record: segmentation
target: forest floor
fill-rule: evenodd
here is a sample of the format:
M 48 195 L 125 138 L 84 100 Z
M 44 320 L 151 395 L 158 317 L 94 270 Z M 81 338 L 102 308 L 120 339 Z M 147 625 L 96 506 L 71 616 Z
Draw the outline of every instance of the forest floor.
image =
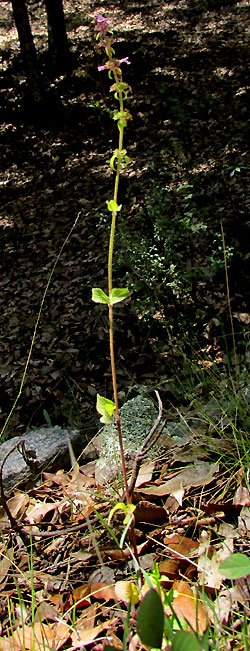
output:
M 151 2 L 94 2 L 64 1 L 69 40 L 74 63 L 73 74 L 55 79 L 50 85 L 58 100 L 57 110 L 51 108 L 40 123 L 32 119 L 24 98 L 26 84 L 19 55 L 19 46 L 9 1 L 0 4 L 2 62 L 1 95 L 1 207 L 0 230 L 1 420 L 3 425 L 19 389 L 48 278 L 63 244 L 64 249 L 54 270 L 42 310 L 22 393 L 3 435 L 8 438 L 45 424 L 75 426 L 89 423 L 89 435 L 96 431 L 95 401 L 97 392 L 112 398 L 107 311 L 91 303 L 91 287 L 107 288 L 108 219 L 105 200 L 112 198 L 112 173 L 108 162 L 117 143 L 117 130 L 110 114 L 114 107 L 107 75 L 96 68 L 104 60 L 96 45 L 93 23 L 96 13 L 103 13 L 113 28 L 118 58 L 129 56 L 132 65 L 124 67 L 124 79 L 133 87 L 128 106 L 133 118 L 125 132 L 125 146 L 132 161 L 122 177 L 119 201 L 123 207 L 117 233 L 114 275 L 117 284 L 132 286 L 132 297 L 115 312 L 115 337 L 119 399 L 158 388 L 169 419 L 179 410 L 192 408 L 197 398 L 205 403 L 211 391 L 220 398 L 231 383 L 232 394 L 244 395 L 244 422 L 227 421 L 226 444 L 240 432 L 234 455 L 230 446 L 219 466 L 223 445 L 202 452 L 202 463 L 209 463 L 210 478 L 198 477 L 196 464 L 171 487 L 168 480 L 187 463 L 175 451 L 157 466 L 148 464 L 137 483 L 136 529 L 140 555 L 147 570 L 158 561 L 165 589 L 180 591 L 174 606 L 179 618 L 202 636 L 209 620 L 211 627 L 206 649 L 248 648 L 249 580 L 241 578 L 230 587 L 219 572 L 219 563 L 232 550 L 249 553 L 249 493 L 244 482 L 244 468 L 248 458 L 244 442 L 249 404 L 249 182 L 249 2 L 233 2 L 181 0 L 169 3 Z M 95 536 L 85 521 L 97 511 L 104 517 L 122 495 L 118 484 L 113 491 L 101 489 L 95 477 L 95 462 L 86 467 L 43 473 L 42 482 L 29 492 L 17 491 L 7 504 L 28 534 L 35 525 L 43 534 L 28 555 L 20 539 L 10 545 L 11 530 L 4 507 L 0 513 L 4 555 L 0 569 L 3 600 L 0 613 L 2 626 L 1 649 L 44 648 L 44 638 L 51 648 L 80 648 L 93 642 L 97 651 L 108 629 L 108 643 L 120 648 L 125 619 L 124 580 L 131 576 L 127 563 L 130 552 L 113 546 L 103 524 L 93 523 Z M 42 1 L 28 3 L 40 63 L 46 76 L 46 20 Z M 237 346 L 234 356 L 223 253 L 221 223 L 224 231 L 230 286 L 231 307 Z M 194 581 L 202 598 L 197 603 L 189 590 Z M 112 532 L 120 540 L 123 525 L 116 521 Z M 237 636 L 243 622 L 245 626 L 240 643 Z M 237 387 L 234 380 L 236 367 L 240 370 Z M 131 633 L 131 651 L 138 644 Z M 135 632 L 134 611 L 130 629 Z
M 249 6 L 244 2 L 219 4 L 216 9 L 211 2 L 147 3 L 144 8 L 138 3 L 90 4 L 65 2 L 68 33 L 75 66 L 72 76 L 55 79 L 54 88 L 63 103 L 55 115 L 48 110 L 44 125 L 34 125 L 25 112 L 23 93 L 25 82 L 20 61 L 18 41 L 9 2 L 1 3 L 2 46 L 1 131 L 2 166 L 1 171 L 1 297 L 1 418 L 3 423 L 18 391 L 43 295 L 52 266 L 77 217 L 77 222 L 53 275 L 41 317 L 22 395 L 8 426 L 8 436 L 45 423 L 44 410 L 53 424 L 77 424 L 93 413 L 96 392 L 111 394 L 107 313 L 91 302 L 91 288 L 96 285 L 106 289 L 108 234 L 106 200 L 112 196 L 112 174 L 108 162 L 113 149 L 117 146 L 117 131 L 109 111 L 114 108 L 109 92 L 108 75 L 96 72 L 103 55 L 97 51 L 92 20 L 98 11 L 103 11 L 113 28 L 119 57 L 128 56 L 132 64 L 124 67 L 124 77 L 133 89 L 129 105 L 133 118 L 125 133 L 126 147 L 132 162 L 122 178 L 120 200 L 123 205 L 123 222 L 117 235 L 114 274 L 120 286 L 128 281 L 133 284 L 132 298 L 125 307 L 116 307 L 116 342 L 119 385 L 121 399 L 134 384 L 156 386 L 161 382 L 163 393 L 182 368 L 186 340 L 196 354 L 212 355 L 210 362 L 223 363 L 223 351 L 232 350 L 220 224 L 222 219 L 225 234 L 232 309 L 237 339 L 242 344 L 249 319 L 249 149 L 249 125 L 247 107 L 249 92 Z M 46 21 L 42 3 L 28 3 L 33 31 L 42 66 L 46 65 Z M 140 239 L 146 232 L 148 237 L 143 254 L 130 243 L 134 236 Z

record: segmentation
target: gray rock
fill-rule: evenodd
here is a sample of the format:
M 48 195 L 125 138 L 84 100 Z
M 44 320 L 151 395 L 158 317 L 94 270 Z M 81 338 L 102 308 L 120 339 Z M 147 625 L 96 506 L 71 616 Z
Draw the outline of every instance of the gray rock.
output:
M 9 452 L 14 448 L 13 452 L 8 456 L 3 466 L 3 483 L 5 492 L 9 493 L 13 488 L 19 484 L 35 478 L 44 467 L 49 467 L 53 462 L 64 467 L 70 460 L 68 441 L 70 441 L 75 455 L 78 456 L 87 442 L 86 437 L 82 431 L 74 429 L 63 429 L 57 426 L 49 428 L 43 428 L 31 431 L 24 435 L 13 438 L 5 442 L 0 445 L 0 464 L 1 466 Z M 21 451 L 24 442 L 27 455 L 27 464 L 24 456 Z M 15 446 L 19 445 L 19 451 Z
M 121 428 L 123 439 L 124 450 L 127 462 L 132 459 L 139 450 L 145 438 L 150 431 L 158 416 L 158 411 L 151 400 L 142 395 L 137 396 L 137 397 L 127 401 L 120 409 L 120 414 Z M 100 450 L 100 456 L 96 465 L 96 479 L 100 484 L 111 479 L 121 471 L 121 461 L 117 427 L 115 422 L 110 425 L 104 425 L 98 438 L 98 442 Z
M 127 467 L 131 466 L 135 456 L 155 422 L 158 416 L 158 411 L 152 401 L 143 395 L 140 395 L 135 398 L 127 401 L 120 411 L 121 428 L 126 462 Z M 117 426 L 115 422 L 103 427 L 98 437 L 98 446 L 100 451 L 99 458 L 96 464 L 96 479 L 99 484 L 105 483 L 121 472 L 121 462 Z M 184 421 L 180 417 L 178 421 L 167 421 L 165 426 L 159 439 L 154 446 L 151 447 L 147 457 L 149 459 L 159 456 L 167 450 L 171 449 L 175 445 L 183 445 L 190 440 L 193 432 L 201 430 L 201 424 L 200 419 L 189 418 Z

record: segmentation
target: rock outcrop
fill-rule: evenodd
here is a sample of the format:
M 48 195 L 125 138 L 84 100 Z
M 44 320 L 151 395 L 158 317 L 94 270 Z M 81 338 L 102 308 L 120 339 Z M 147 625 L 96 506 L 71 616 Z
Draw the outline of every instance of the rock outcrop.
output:
M 55 426 L 31 431 L 24 435 L 13 438 L 5 442 L 0 445 L 0 465 L 2 468 L 3 484 L 6 495 L 16 486 L 29 480 L 34 480 L 43 468 L 53 465 L 65 467 L 70 463 L 69 445 L 69 441 L 76 457 L 80 454 L 87 443 L 86 435 L 82 431 L 75 429 L 65 429 Z

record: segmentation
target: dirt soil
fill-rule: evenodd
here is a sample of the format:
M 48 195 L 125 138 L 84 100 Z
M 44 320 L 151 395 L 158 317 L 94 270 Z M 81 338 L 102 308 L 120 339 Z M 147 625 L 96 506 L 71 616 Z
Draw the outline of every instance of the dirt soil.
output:
M 230 262 L 231 297 L 237 330 L 249 323 L 249 125 L 248 106 L 250 85 L 249 4 L 246 0 L 232 2 L 184 0 L 162 3 L 155 0 L 148 2 L 92 2 L 67 0 L 64 4 L 74 68 L 72 76 L 55 79 L 51 87 L 58 98 L 58 109 L 49 110 L 40 124 L 32 119 L 24 100 L 26 84 L 10 2 L 1 2 L 0 13 L 2 58 L 0 139 L 2 154 L 0 178 L 1 194 L 0 240 L 1 244 L 0 279 L 1 420 L 3 424 L 18 392 L 48 277 L 62 246 L 78 218 L 54 271 L 43 308 L 22 393 L 5 432 L 9 437 L 46 423 L 75 425 L 93 419 L 97 391 L 112 398 L 106 311 L 91 302 L 91 287 L 106 287 L 108 241 L 106 200 L 112 197 L 112 173 L 108 162 L 112 151 L 117 145 L 117 129 L 109 114 L 113 106 L 107 73 L 96 70 L 103 54 L 97 52 L 92 20 L 101 11 L 113 28 L 118 58 L 129 56 L 132 65 L 124 67 L 124 77 L 133 89 L 129 105 L 133 118 L 125 133 L 126 147 L 132 162 L 122 178 L 120 199 L 127 223 L 140 232 L 140 215 L 147 204 L 152 208 L 151 194 L 155 187 L 168 187 L 168 226 L 176 213 L 185 211 L 185 200 L 177 190 L 183 184 L 192 182 L 195 194 L 195 209 L 206 223 L 207 231 L 201 235 L 196 254 L 208 273 L 196 285 L 194 297 L 191 290 L 177 297 L 175 305 L 170 299 L 162 321 L 156 304 L 155 317 L 145 323 L 131 298 L 124 307 L 117 307 L 116 340 L 120 397 L 124 396 L 132 383 L 157 385 L 160 378 L 172 372 L 173 355 L 167 322 L 184 305 L 188 305 L 189 332 L 199 310 L 203 315 L 198 328 L 201 340 L 211 319 L 227 312 L 224 272 L 212 275 L 206 257 L 208 248 L 212 249 L 222 219 L 227 243 L 233 252 Z M 28 6 L 40 64 L 46 73 L 46 23 L 43 3 L 29 0 Z M 115 278 L 122 283 L 128 267 L 117 264 L 114 269 Z M 184 247 L 179 256 L 188 266 L 189 258 Z M 202 340 L 214 345 L 214 337 Z

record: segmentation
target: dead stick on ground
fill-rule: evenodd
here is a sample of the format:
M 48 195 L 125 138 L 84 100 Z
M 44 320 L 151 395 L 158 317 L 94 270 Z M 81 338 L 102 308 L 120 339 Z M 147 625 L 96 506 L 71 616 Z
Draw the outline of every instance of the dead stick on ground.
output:
M 132 473 L 129 484 L 129 490 L 130 496 L 134 489 L 139 470 L 143 460 L 148 453 L 151 447 L 156 443 L 160 436 L 165 425 L 165 421 L 163 422 L 159 431 L 155 437 L 154 436 L 157 429 L 162 419 L 162 402 L 158 391 L 155 391 L 157 397 L 158 403 L 158 407 L 159 411 L 158 416 L 154 424 L 146 438 L 143 443 L 135 458 L 132 470 Z

